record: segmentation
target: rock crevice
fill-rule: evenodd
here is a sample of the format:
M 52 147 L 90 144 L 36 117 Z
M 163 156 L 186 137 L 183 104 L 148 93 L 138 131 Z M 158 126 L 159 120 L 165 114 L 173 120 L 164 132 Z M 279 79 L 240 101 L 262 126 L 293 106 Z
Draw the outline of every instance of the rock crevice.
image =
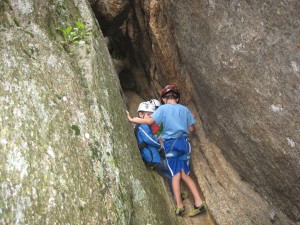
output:
M 219 224 L 291 224 L 299 222 L 299 191 L 298 186 L 299 156 L 299 119 L 297 115 L 299 111 L 299 33 L 299 3 L 295 0 L 287 2 L 233 1 L 228 2 L 220 1 L 151 1 L 135 0 L 131 12 L 118 31 L 130 44 L 131 48 L 127 57 L 134 60 L 127 60 L 126 68 L 139 68 L 130 71 L 136 87 L 129 90 L 136 92 L 142 99 L 157 98 L 162 87 L 169 83 L 175 84 L 183 92 L 181 102 L 189 107 L 197 116 L 197 133 L 192 137 L 194 150 L 193 155 L 193 168 L 204 195 L 210 206 L 210 211 Z M 132 92 L 124 89 L 127 94 L 132 97 Z

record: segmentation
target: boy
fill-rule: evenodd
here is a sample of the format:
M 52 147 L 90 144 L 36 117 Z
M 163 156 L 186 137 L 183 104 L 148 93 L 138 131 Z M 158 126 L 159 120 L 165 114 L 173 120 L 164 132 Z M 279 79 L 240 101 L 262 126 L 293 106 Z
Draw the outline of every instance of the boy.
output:
M 191 150 L 190 144 L 188 140 L 188 136 L 194 129 L 194 125 L 195 121 L 193 116 L 189 109 L 181 104 L 176 104 L 179 102 L 180 94 L 177 88 L 173 85 L 168 85 L 161 91 L 161 101 L 164 105 L 160 106 L 154 113 L 147 118 L 131 118 L 130 114 L 127 111 L 127 116 L 130 121 L 135 123 L 148 124 L 154 123 L 163 125 L 163 130 L 161 136 L 164 145 L 167 162 L 168 167 L 172 175 L 172 185 L 177 206 L 175 213 L 180 216 L 184 213 L 185 209 L 180 194 L 180 183 L 181 179 L 186 183 L 193 195 L 194 199 L 194 210 L 187 215 L 190 216 L 194 216 L 206 211 L 206 204 L 201 199 L 195 183 L 189 175 L 190 171 L 189 157 Z
M 160 148 L 160 143 L 157 137 L 153 135 L 152 129 L 149 125 L 145 124 L 137 124 L 135 127 L 135 134 L 138 142 L 138 146 L 142 157 L 146 165 L 152 167 L 161 175 L 167 178 L 172 195 L 173 195 L 172 182 L 172 176 L 166 165 L 166 161 L 162 159 L 160 153 L 158 149 Z M 138 118 L 148 119 L 153 112 L 155 111 L 155 107 L 149 102 L 140 103 L 137 111 L 138 113 Z

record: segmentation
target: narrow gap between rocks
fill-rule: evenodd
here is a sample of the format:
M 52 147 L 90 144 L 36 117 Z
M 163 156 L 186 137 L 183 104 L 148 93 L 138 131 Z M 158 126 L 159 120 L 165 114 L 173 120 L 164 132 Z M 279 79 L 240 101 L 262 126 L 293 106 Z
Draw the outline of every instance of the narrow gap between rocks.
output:
M 121 87 L 124 94 L 126 106 L 131 115 L 137 115 L 136 110 L 140 102 L 149 100 L 154 98 L 159 100 L 159 94 L 152 85 L 150 78 L 145 71 L 144 64 L 140 59 L 139 54 L 133 47 L 127 32 L 123 30 L 121 21 L 124 20 L 127 15 L 127 9 L 125 9 L 123 13 L 112 21 L 108 21 L 104 18 L 96 15 L 104 36 L 113 62 L 118 75 Z M 188 217 L 183 217 L 182 222 L 187 225 L 205 224 L 210 225 L 216 223 L 208 211 L 207 213 L 192 218 Z M 193 202 L 191 193 L 189 193 L 189 198 L 185 200 L 186 211 L 188 212 L 192 210 Z M 193 171 L 193 164 L 191 167 L 191 176 L 197 184 L 202 199 L 205 200 Z M 166 179 L 161 183 L 164 184 L 164 189 L 171 198 L 173 197 L 169 194 L 169 190 Z M 187 187 L 182 183 L 182 190 L 187 192 Z M 169 207 L 175 208 L 175 203 Z

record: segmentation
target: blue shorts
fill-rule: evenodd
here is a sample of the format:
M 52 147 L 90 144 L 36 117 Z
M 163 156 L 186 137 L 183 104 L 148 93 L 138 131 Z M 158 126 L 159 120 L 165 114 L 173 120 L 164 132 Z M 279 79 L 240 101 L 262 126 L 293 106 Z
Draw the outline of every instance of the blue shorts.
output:
M 191 151 L 191 147 L 187 137 L 180 137 L 178 138 L 170 139 L 166 139 L 164 142 L 165 153 L 167 154 L 171 152 L 172 151 L 177 151 L 178 155 L 182 155 L 187 154 L 185 155 L 190 155 Z M 167 162 L 167 165 L 172 175 L 173 177 L 183 169 L 187 176 L 190 172 L 190 160 L 183 160 L 178 157 L 168 157 L 166 158 Z

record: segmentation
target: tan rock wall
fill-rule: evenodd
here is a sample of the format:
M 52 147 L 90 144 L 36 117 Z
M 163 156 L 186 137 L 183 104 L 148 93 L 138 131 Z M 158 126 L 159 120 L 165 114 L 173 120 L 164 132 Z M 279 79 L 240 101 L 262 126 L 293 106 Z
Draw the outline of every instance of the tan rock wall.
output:
M 194 171 L 215 219 L 219 224 L 289 224 L 299 220 L 299 156 L 299 91 L 299 1 L 263 1 L 180 1 L 135 0 L 130 18 L 124 20 L 121 31 L 125 38 L 129 37 L 129 43 L 134 49 L 129 56 L 133 58 L 132 67 L 139 66 L 144 71 L 134 75 L 137 80 L 146 76 L 151 86 L 144 82 L 137 82 L 139 93 L 144 97 L 158 97 L 162 87 L 170 82 L 177 85 L 183 94 L 181 101 L 192 109 L 197 115 L 197 134 L 192 138 L 194 147 L 193 160 Z
M 231 163 L 240 176 L 252 186 L 269 204 L 273 204 L 294 220 L 299 220 L 299 206 L 298 202 L 299 190 L 297 185 L 299 166 L 299 136 L 297 132 L 300 122 L 296 112 L 299 111 L 299 96 L 295 93 L 299 92 L 299 56 L 298 52 L 299 38 L 298 30 L 299 26 L 299 5 L 297 1 L 284 2 L 277 1 L 270 3 L 255 1 L 235 1 L 225 3 L 221 1 L 201 2 L 196 1 L 187 5 L 184 1 L 170 4 L 170 13 L 178 15 L 173 20 L 183 61 L 193 81 L 196 92 L 194 101 L 201 110 L 203 118 L 206 124 L 206 134 L 221 150 L 226 159 Z M 191 12 L 193 20 L 188 16 L 186 12 Z

